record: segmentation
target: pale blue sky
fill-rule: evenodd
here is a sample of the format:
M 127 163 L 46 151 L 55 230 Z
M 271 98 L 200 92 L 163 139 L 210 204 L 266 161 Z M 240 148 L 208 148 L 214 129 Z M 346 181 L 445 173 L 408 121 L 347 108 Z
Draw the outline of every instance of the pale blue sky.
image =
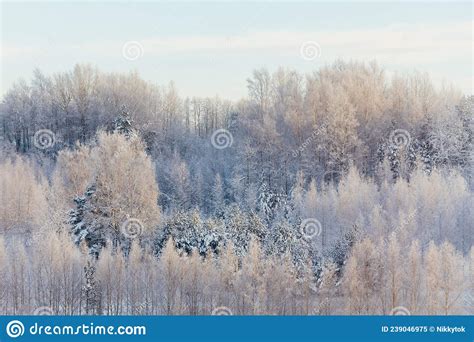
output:
M 225 3 L 197 2 L 165 3 L 161 2 L 87 2 L 63 3 L 55 2 L 2 2 L 2 94 L 18 78 L 29 79 L 34 68 L 38 67 L 46 73 L 70 70 L 75 63 L 90 63 L 106 71 L 119 71 L 138 70 L 143 78 L 161 84 L 174 80 L 182 96 L 219 96 L 235 99 L 246 94 L 246 79 L 253 69 L 265 66 L 271 70 L 283 65 L 304 72 L 309 72 L 338 58 L 361 60 L 377 59 L 390 73 L 416 70 L 429 72 L 438 85 L 444 80 L 454 84 L 466 93 L 472 94 L 473 69 L 472 60 L 472 28 L 473 22 L 472 3 L 425 2 L 416 3 L 332 2 L 293 3 L 272 2 L 260 3 L 238 2 Z M 321 48 L 321 57 L 308 61 L 300 57 L 300 46 L 307 41 L 317 42 Z M 122 47 L 127 41 L 138 41 L 143 48 L 141 57 L 132 61 L 123 58 Z

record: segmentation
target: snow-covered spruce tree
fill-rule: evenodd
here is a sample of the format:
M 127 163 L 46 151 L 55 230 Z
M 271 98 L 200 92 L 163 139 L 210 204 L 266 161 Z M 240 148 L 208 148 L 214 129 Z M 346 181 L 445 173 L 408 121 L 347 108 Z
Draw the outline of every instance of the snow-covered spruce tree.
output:
M 435 166 L 439 168 L 444 167 L 450 168 L 457 167 L 465 168 L 469 162 L 468 157 L 472 147 L 469 146 L 470 136 L 472 134 L 466 126 L 466 118 L 462 110 L 458 110 L 446 108 L 438 111 L 436 114 L 429 115 L 426 119 L 426 124 L 422 126 L 423 130 L 423 136 L 425 144 L 430 148 L 427 155 L 427 159 L 431 161 L 432 168 Z
M 297 232 L 298 234 L 298 230 L 286 220 L 281 220 L 275 223 L 269 231 L 265 239 L 264 246 L 265 252 L 268 254 L 282 255 L 289 251 L 292 251 L 295 243 L 302 243 L 298 239 Z
M 129 112 L 127 111 L 125 106 L 123 106 L 121 112 L 118 117 L 116 117 L 113 123 L 113 131 L 117 133 L 121 134 L 129 138 L 133 137 L 137 135 L 136 131 L 133 126 L 133 121 L 130 116 Z
M 284 193 L 279 193 L 271 190 L 268 185 L 264 182 L 262 182 L 259 189 L 259 193 L 257 198 L 257 202 L 256 211 L 266 225 L 271 226 L 274 220 L 281 216 L 288 218 L 292 209 L 288 199 L 288 195 Z
M 262 221 L 260 217 L 253 213 L 245 213 L 235 204 L 229 206 L 226 208 L 224 224 L 225 222 L 225 240 L 233 243 L 235 249 L 235 253 L 240 257 L 246 254 L 252 236 L 254 236 L 261 244 L 268 232 L 267 227 Z
M 281 256 L 286 254 L 290 255 L 293 263 L 299 273 L 304 269 L 307 258 L 311 256 L 313 251 L 312 243 L 305 240 L 302 236 L 300 230 L 300 222 L 291 223 L 287 218 L 282 218 L 275 223 L 268 231 L 263 242 L 263 248 L 266 254 L 270 255 Z
M 198 210 L 193 211 L 178 211 L 165 222 L 162 230 L 158 231 L 155 237 L 154 244 L 154 250 L 155 254 L 160 254 L 166 243 L 171 237 L 175 243 L 175 247 L 180 251 L 190 255 L 195 248 L 201 256 L 205 256 L 210 252 L 218 254 L 224 244 L 223 221 L 210 219 L 204 222 L 202 220 Z
M 353 225 L 352 229 L 345 233 L 335 244 L 332 249 L 328 251 L 326 256 L 336 264 L 340 271 L 345 264 L 355 243 L 357 243 L 360 236 L 360 230 L 357 225 Z
M 96 279 L 96 268 L 93 261 L 87 259 L 87 263 L 84 267 L 84 283 L 82 289 L 82 294 L 84 299 L 85 305 L 85 313 L 88 315 L 99 315 L 102 313 L 101 306 L 101 301 L 100 286 Z
M 199 239 L 198 250 L 201 256 L 208 256 L 211 254 L 219 255 L 222 251 L 224 246 L 226 243 L 224 229 L 225 229 L 224 224 L 222 220 L 211 218 L 203 222 L 203 229 L 200 234 Z
M 197 247 L 199 238 L 199 234 L 202 229 L 202 221 L 199 212 L 195 210 L 194 212 L 180 211 L 175 214 L 165 223 L 162 234 L 158 237 L 159 241 L 157 241 L 160 250 L 168 240 L 172 238 L 178 251 L 188 254 L 191 254 L 193 248 Z
M 91 202 L 92 197 L 95 193 L 95 187 L 91 186 L 85 192 L 84 196 L 74 198 L 76 208 L 70 210 L 68 223 L 71 225 L 71 232 L 74 242 L 78 247 L 83 241 L 87 244 L 90 254 L 98 257 L 101 250 L 106 244 L 106 237 L 103 226 L 97 220 L 90 220 L 96 210 Z
M 403 144 L 399 146 L 389 142 L 386 145 L 386 155 L 389 162 L 392 173 L 395 180 L 399 178 L 408 179 L 411 172 L 414 169 L 419 142 L 415 140 L 411 140 L 407 145 L 403 145 Z

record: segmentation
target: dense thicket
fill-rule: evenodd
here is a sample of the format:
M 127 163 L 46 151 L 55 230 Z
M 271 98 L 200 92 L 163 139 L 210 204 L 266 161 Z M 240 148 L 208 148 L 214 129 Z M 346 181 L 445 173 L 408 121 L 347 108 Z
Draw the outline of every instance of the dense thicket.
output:
M 22 243 L 10 244 L 7 249 L 2 238 L 0 242 L 0 271 L 2 278 L 0 285 L 0 314 L 30 314 L 39 309 L 51 314 L 72 315 L 84 314 L 133 315 L 211 314 L 214 309 L 223 307 L 234 314 L 326 315 L 331 314 L 390 314 L 393 309 L 403 306 L 413 314 L 473 314 L 472 298 L 469 294 L 474 290 L 474 250 L 464 257 L 447 242 L 439 246 L 432 244 L 423 253 L 416 239 L 405 249 L 401 246 L 395 234 L 385 242 L 365 239 L 354 245 L 354 251 L 341 275 L 335 263 L 326 262 L 317 276 L 311 271 L 299 273 L 288 254 L 266 256 L 257 241 L 251 241 L 247 255 L 240 259 L 229 244 L 218 259 L 211 256 L 203 259 L 196 253 L 179 255 L 171 239 L 158 259 L 133 243 L 127 257 L 108 248 L 103 250 L 97 261 L 92 261 L 70 242 L 70 236 L 52 234 L 44 235 L 27 248 Z
M 105 74 L 87 65 L 77 65 L 73 71 L 48 77 L 36 71 L 31 83 L 19 82 L 3 97 L 0 115 L 0 229 L 3 237 L 0 259 L 3 280 L 0 297 L 4 313 L 25 313 L 44 305 L 61 314 L 205 314 L 222 305 L 239 314 L 331 314 L 335 313 L 384 314 L 401 305 L 414 313 L 465 313 L 472 302 L 474 223 L 472 169 L 473 97 L 463 97 L 451 88 L 435 89 L 425 74 L 387 76 L 376 63 L 339 62 L 304 76 L 287 69 L 255 71 L 248 81 L 249 98 L 234 102 L 218 99 L 181 99 L 173 85 L 158 87 L 142 80 L 135 72 L 128 75 Z M 45 128 L 55 134 L 50 147 L 38 146 L 36 133 Z M 224 148 L 217 148 L 212 133 L 225 128 Z
M 282 68 L 271 74 L 265 70 L 256 70 L 248 80 L 249 98 L 234 102 L 213 98 L 180 98 L 174 85 L 160 87 L 144 81 L 135 72 L 127 75 L 103 73 L 88 65 L 77 65 L 73 71 L 47 76 L 36 70 L 30 83 L 21 81 L 8 90 L 3 99 L 1 114 L 3 144 L 21 153 L 38 153 L 32 141 L 38 129 L 49 129 L 55 133 L 57 143 L 46 152 L 53 155 L 60 149 L 93 140 L 98 129 L 110 129 L 123 107 L 128 111 L 157 167 L 157 176 L 162 192 L 160 203 L 164 208 L 185 209 L 197 207 L 206 212 L 210 210 L 209 195 L 218 174 L 225 188 L 237 185 L 245 189 L 265 183 L 274 192 L 288 194 L 299 170 L 303 172 L 305 185 L 313 179 L 320 183 L 328 172 L 346 173 L 352 163 L 366 176 L 375 177 L 381 160 L 387 159 L 394 176 L 407 176 L 416 161 L 428 170 L 444 166 L 458 168 L 468 181 L 472 183 L 472 97 L 465 97 L 450 87 L 435 88 L 427 75 L 418 73 L 388 76 L 376 63 L 337 62 L 306 75 Z M 233 146 L 217 151 L 210 143 L 211 133 L 222 128 L 229 130 L 233 136 Z M 390 133 L 397 129 L 407 130 L 410 137 L 410 146 L 405 152 L 390 142 Z M 229 194 L 225 194 L 225 200 L 234 201 Z

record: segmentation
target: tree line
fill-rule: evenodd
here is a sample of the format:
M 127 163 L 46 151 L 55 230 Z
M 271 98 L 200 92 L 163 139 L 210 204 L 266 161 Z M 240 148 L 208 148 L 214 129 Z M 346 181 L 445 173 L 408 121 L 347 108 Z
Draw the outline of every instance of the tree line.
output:
M 205 314 L 222 306 L 237 314 L 387 314 L 400 305 L 414 314 L 467 314 L 473 287 L 472 133 L 472 97 L 463 97 L 451 88 L 435 89 L 426 76 L 417 74 L 388 78 L 376 63 L 337 62 L 304 77 L 286 68 L 271 74 L 264 69 L 255 71 L 248 81 L 249 98 L 234 102 L 212 99 L 180 99 L 173 85 L 159 88 L 140 79 L 135 72 L 128 75 L 104 74 L 85 64 L 76 66 L 72 72 L 47 77 L 36 71 L 31 85 L 21 81 L 5 94 L 0 112 L 3 129 L 0 140 L 0 229 L 2 236 L 0 259 L 4 281 L 0 293 L 4 313 L 25 313 L 44 306 L 59 314 Z M 223 140 L 213 141 L 217 129 L 225 133 Z M 49 132 L 45 140 L 38 141 L 38 132 Z

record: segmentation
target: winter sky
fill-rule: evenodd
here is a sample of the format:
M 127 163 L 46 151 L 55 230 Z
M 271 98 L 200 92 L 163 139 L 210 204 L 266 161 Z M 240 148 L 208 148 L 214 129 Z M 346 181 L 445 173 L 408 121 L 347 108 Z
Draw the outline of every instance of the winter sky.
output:
M 71 70 L 75 63 L 91 63 L 105 71 L 119 71 L 138 70 L 143 78 L 163 85 L 174 79 L 181 96 L 213 96 L 217 94 L 224 98 L 237 99 L 246 94 L 246 79 L 253 69 L 265 66 L 271 71 L 280 66 L 290 67 L 302 72 L 309 72 L 338 58 L 360 60 L 375 59 L 391 73 L 416 70 L 429 72 L 437 84 L 447 81 L 454 84 L 467 94 L 472 94 L 473 72 L 473 24 L 472 3 L 425 2 L 416 3 L 334 2 L 290 3 L 274 2 L 260 3 L 238 2 L 217 3 L 205 2 L 167 3 L 161 2 L 84 2 L 64 3 L 54 2 L 2 3 L 1 90 L 2 95 L 18 78 L 29 79 L 35 66 L 47 73 Z M 321 48 L 321 57 L 306 61 L 299 52 L 302 44 L 308 41 L 317 42 Z M 143 49 L 137 59 L 129 60 L 123 57 L 123 45 L 131 41 L 137 41 Z

